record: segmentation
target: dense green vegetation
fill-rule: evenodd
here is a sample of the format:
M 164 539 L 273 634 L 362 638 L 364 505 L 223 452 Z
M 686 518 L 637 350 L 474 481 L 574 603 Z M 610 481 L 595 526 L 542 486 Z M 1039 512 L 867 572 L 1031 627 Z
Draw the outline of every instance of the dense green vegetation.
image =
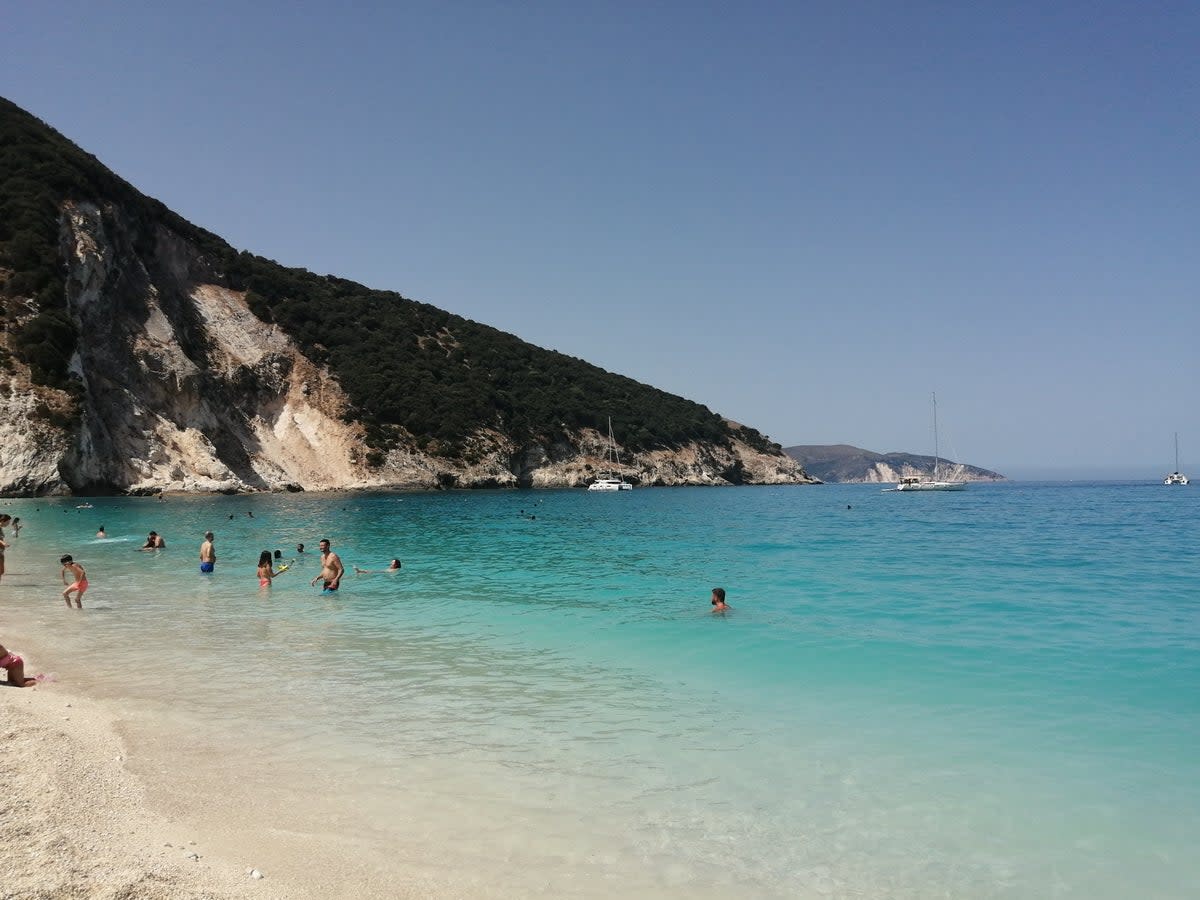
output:
M 165 225 L 198 247 L 211 267 L 213 280 L 246 292 L 254 313 L 288 331 L 312 360 L 330 366 L 355 406 L 351 416 L 366 424 L 370 443 L 378 449 L 392 445 L 403 429 L 434 453 L 460 454 L 466 438 L 482 426 L 493 427 L 518 439 L 553 441 L 583 426 L 605 430 L 609 415 L 621 443 L 632 451 L 677 446 L 691 440 L 725 443 L 733 436 L 724 419 L 702 406 L 568 356 L 533 346 L 512 335 L 389 292 L 373 290 L 347 280 L 290 268 L 234 249 L 214 235 L 196 227 L 140 193 L 78 147 L 13 104 L 0 98 L 0 268 L 10 273 L 0 286 L 6 324 L 23 315 L 12 346 L 42 383 L 67 386 L 67 366 L 77 334 L 66 306 L 63 263 L 58 250 L 59 209 L 65 200 L 112 202 L 136 225 L 136 249 L 144 258 L 152 252 L 154 225 Z M 761 449 L 779 449 L 757 432 L 746 428 L 738 436 Z M 25 303 L 31 297 L 34 315 Z

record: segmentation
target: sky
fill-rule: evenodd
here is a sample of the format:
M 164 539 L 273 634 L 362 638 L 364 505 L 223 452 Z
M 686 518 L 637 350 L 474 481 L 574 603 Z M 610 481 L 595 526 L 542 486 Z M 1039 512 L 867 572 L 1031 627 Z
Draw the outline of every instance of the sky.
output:
M 1174 433 L 1179 433 L 1182 470 L 1200 476 L 1200 5 L 1184 2 L 842 3 L 276 3 L 16 2 L 0 3 L 0 91 L 184 217 L 246 250 L 295 266 L 398 292 L 697 401 L 786 445 L 846 443 L 881 452 L 933 453 L 930 396 L 936 392 L 942 455 L 1018 477 L 1159 477 L 1174 468 Z

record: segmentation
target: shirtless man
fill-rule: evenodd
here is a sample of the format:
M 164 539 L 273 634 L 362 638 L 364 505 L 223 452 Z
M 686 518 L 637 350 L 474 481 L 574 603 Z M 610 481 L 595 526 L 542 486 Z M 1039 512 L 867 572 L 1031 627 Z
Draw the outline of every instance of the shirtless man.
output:
M 324 581 L 324 591 L 333 592 L 339 589 L 341 579 L 344 574 L 344 567 L 338 555 L 332 552 L 330 548 L 330 540 L 323 539 L 319 542 L 322 564 L 322 569 L 319 575 L 309 583 L 314 586 L 319 579 Z
M 712 593 L 711 604 L 713 613 L 723 613 L 728 610 L 733 609 L 725 603 L 726 593 L 723 588 L 713 588 Z
M 200 564 L 200 573 L 209 574 L 214 571 L 216 557 L 213 543 L 214 539 L 214 535 L 211 531 L 205 533 L 205 541 L 201 544 L 199 552 Z
M 165 549 L 166 545 L 164 539 L 154 531 L 150 531 L 146 543 L 140 550 L 148 550 Z

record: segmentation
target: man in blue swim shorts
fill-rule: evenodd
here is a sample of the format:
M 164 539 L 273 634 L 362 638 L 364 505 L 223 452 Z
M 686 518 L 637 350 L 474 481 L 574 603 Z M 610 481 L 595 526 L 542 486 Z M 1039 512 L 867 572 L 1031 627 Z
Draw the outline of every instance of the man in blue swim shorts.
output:
M 206 574 L 213 573 L 216 559 L 214 545 L 213 547 L 214 536 L 212 532 L 205 532 L 205 541 L 201 544 L 199 553 L 200 557 L 200 572 Z
M 338 555 L 332 552 L 330 548 L 330 543 L 328 539 L 323 539 L 319 542 L 322 564 L 322 569 L 319 575 L 314 578 L 310 584 L 314 586 L 319 579 L 324 581 L 323 589 L 327 592 L 334 592 L 339 589 L 341 579 L 344 574 L 344 567 Z

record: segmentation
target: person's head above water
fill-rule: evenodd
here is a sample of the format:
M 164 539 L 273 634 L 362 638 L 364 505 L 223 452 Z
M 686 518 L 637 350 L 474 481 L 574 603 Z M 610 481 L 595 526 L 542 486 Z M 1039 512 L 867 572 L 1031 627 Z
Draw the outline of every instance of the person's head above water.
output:
M 282 557 L 282 551 L 278 549 L 276 549 L 273 554 L 275 559 L 281 559 Z
M 399 559 L 392 559 L 390 563 L 389 568 L 394 570 L 397 569 L 401 569 L 402 565 Z
M 718 587 L 712 589 L 712 594 L 711 605 L 720 608 L 725 606 L 726 591 L 722 588 Z
M 298 543 L 296 547 L 297 552 L 304 552 L 304 544 L 302 543 Z

